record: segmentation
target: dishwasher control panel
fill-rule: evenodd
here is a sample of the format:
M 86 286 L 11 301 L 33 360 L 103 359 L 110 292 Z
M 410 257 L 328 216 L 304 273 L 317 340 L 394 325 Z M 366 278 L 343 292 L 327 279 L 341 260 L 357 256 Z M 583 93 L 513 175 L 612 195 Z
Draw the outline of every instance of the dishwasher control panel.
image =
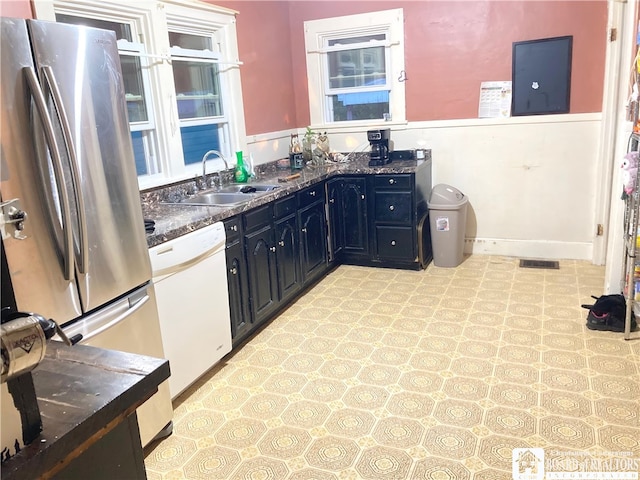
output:
M 225 246 L 226 236 L 223 222 L 216 222 L 216 223 L 166 242 L 162 244 L 149 249 L 152 270 L 154 277 L 168 272 L 168 270 L 172 270 L 210 255 L 220 250 L 224 250 Z

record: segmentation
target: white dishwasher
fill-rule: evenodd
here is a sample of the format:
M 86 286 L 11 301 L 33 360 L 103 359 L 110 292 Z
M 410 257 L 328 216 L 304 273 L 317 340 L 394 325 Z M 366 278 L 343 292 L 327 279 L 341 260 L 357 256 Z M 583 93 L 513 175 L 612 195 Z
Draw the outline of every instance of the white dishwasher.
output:
M 218 222 L 149 249 L 165 356 L 170 362 L 171 373 L 169 384 L 172 400 L 176 397 L 231 351 L 232 345 L 225 253 L 225 231 L 223 222 Z

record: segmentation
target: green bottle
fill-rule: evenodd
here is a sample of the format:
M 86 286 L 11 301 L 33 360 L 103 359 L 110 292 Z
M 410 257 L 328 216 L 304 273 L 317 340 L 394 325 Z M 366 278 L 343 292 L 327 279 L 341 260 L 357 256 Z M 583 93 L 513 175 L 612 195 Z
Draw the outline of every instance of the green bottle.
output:
M 245 167 L 243 157 L 243 151 L 237 151 L 236 154 L 237 161 L 236 166 L 234 173 L 235 182 L 240 183 L 246 183 L 249 176 Z

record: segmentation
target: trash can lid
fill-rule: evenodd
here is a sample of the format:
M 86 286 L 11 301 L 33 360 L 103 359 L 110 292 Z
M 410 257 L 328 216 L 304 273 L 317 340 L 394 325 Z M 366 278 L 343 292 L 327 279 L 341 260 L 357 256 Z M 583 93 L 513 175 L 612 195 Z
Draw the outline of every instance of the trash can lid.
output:
M 450 207 L 458 207 L 468 202 L 468 198 L 460 191 L 454 187 L 446 184 L 439 184 L 434 186 L 431 192 L 430 197 L 427 203 L 429 208 Z

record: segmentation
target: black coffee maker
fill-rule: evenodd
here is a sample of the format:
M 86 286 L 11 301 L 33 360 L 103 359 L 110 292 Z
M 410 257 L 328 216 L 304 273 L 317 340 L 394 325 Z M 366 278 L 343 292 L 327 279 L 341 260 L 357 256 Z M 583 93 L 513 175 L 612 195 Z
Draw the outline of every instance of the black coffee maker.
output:
M 367 131 L 367 137 L 371 148 L 369 166 L 376 166 L 385 165 L 391 162 L 389 142 L 390 138 L 390 129 L 378 129 Z

